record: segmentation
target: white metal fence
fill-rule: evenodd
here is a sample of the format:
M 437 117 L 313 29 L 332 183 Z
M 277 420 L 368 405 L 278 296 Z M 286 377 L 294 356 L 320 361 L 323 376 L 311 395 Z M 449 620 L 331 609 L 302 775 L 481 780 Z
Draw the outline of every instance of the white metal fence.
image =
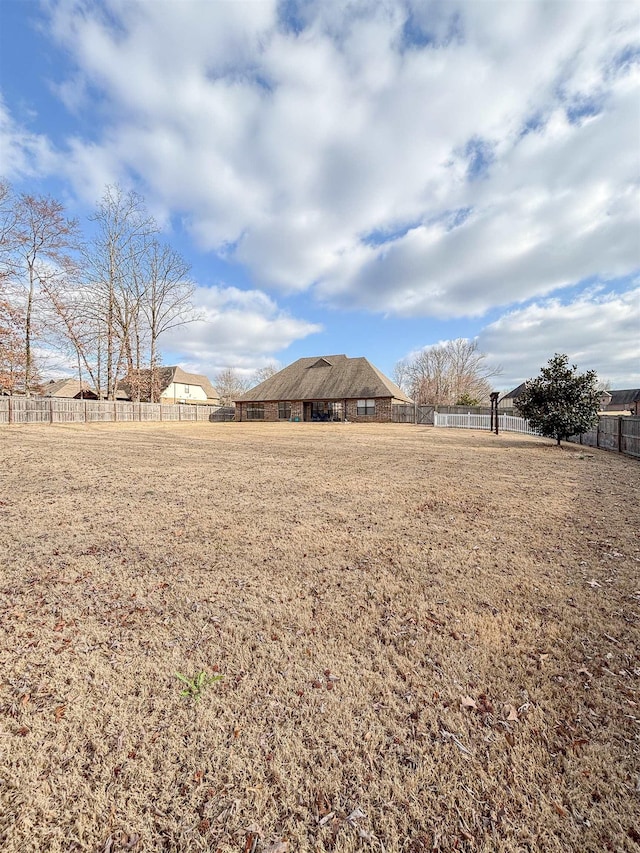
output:
M 462 413 L 454 414 L 446 414 L 434 412 L 434 426 L 439 427 L 462 428 L 481 430 L 491 430 L 491 416 L 487 414 Z M 507 431 L 533 435 L 538 435 L 525 418 L 501 414 L 498 417 L 498 431 Z

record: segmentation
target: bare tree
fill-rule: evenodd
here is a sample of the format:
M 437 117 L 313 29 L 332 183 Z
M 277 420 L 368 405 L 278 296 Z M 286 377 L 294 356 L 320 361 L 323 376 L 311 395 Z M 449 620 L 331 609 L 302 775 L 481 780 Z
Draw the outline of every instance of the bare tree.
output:
M 142 197 L 132 191 L 125 193 L 120 186 L 108 186 L 91 220 L 97 224 L 97 233 L 85 252 L 86 267 L 89 278 L 88 284 L 94 295 L 94 320 L 100 327 L 105 341 L 106 393 L 108 399 L 114 399 L 122 364 L 126 362 L 128 372 L 134 371 L 135 359 L 131 341 L 131 332 L 139 315 L 142 282 L 138 270 L 153 234 L 157 233 L 157 225 L 146 209 Z
M 257 369 L 254 374 L 251 383 L 251 387 L 259 384 L 265 381 L 280 371 L 281 367 L 277 362 L 273 361 Z
M 9 282 L 15 269 L 15 256 L 18 245 L 17 218 L 17 202 L 10 184 L 4 180 L 0 180 L 0 289 L 0 294 L 3 293 Z
M 100 346 L 99 329 L 91 319 L 92 308 L 89 301 L 90 294 L 81 284 L 77 276 L 42 282 L 42 289 L 48 300 L 50 310 L 45 323 L 51 343 L 60 349 L 70 351 L 74 358 L 81 390 L 84 385 L 84 377 L 88 378 L 89 384 L 99 398 L 100 394 Z
M 409 369 L 409 364 L 406 359 L 402 359 L 395 364 L 392 377 L 395 384 L 407 394 L 411 394 L 411 385 Z
M 241 377 L 239 373 L 233 368 L 225 368 L 217 373 L 214 378 L 214 384 L 219 394 L 222 405 L 229 406 L 233 404 L 234 400 L 241 396 L 249 388 L 249 382 Z
M 149 356 L 150 398 L 153 403 L 159 399 L 160 391 L 158 380 L 158 339 L 164 332 L 197 319 L 193 311 L 191 300 L 194 292 L 194 285 L 186 279 L 191 267 L 177 251 L 166 245 L 161 245 L 157 240 L 153 240 L 149 247 L 146 258 L 146 286 L 141 296 L 141 311 L 145 318 L 149 336 Z
M 14 307 L 18 306 L 23 320 L 24 366 L 23 380 L 25 393 L 29 395 L 36 383 L 33 347 L 41 305 L 41 295 L 48 286 L 75 268 L 74 251 L 78 249 L 80 242 L 80 233 L 77 220 L 67 218 L 62 203 L 48 197 L 23 194 L 13 200 L 12 207 L 5 194 L 4 210 L 2 217 L 3 227 L 4 257 L 2 266 L 6 300 L 8 292 L 12 292 Z
M 482 402 L 487 400 L 491 391 L 490 378 L 499 375 L 501 371 L 499 367 L 493 368 L 486 364 L 486 355 L 479 352 L 477 341 L 460 338 L 440 344 L 427 347 L 396 365 L 394 375 L 418 403 L 436 405 L 454 405 L 459 399 L 473 399 Z

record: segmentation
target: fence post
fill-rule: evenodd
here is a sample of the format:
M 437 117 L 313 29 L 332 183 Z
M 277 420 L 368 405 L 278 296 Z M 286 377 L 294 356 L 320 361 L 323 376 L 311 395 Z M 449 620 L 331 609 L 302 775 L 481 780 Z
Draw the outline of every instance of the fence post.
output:
M 622 425 L 623 423 L 622 416 L 618 416 L 618 428 L 617 432 L 618 452 L 622 454 L 622 440 L 623 434 Z
M 88 420 L 88 411 L 87 402 L 85 399 L 84 404 L 84 420 L 86 424 Z
M 182 420 L 181 415 L 182 410 L 180 404 L 178 404 L 179 417 L 178 420 L 180 421 Z
M 53 422 L 53 397 L 49 397 L 49 414 L 50 416 L 49 421 L 51 425 Z
M 13 398 L 9 394 L 8 401 L 8 422 L 10 425 L 13 421 L 12 399 Z
M 598 421 L 596 431 L 596 447 L 599 448 L 600 446 L 600 418 L 598 418 Z

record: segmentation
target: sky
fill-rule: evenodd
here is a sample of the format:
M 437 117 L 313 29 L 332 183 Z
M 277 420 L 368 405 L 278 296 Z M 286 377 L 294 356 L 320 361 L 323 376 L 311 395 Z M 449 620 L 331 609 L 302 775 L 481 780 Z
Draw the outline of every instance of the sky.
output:
M 623 0 L 349 0 L 101 0 L 0 0 L 0 172 L 19 192 L 50 194 L 64 202 L 70 215 L 86 220 L 109 183 L 143 194 L 169 242 L 189 261 L 200 321 L 167 333 L 161 343 L 164 362 L 213 376 L 227 366 L 248 374 L 268 363 L 287 364 L 302 356 L 340 353 L 365 357 L 390 376 L 396 362 L 427 346 L 461 337 L 476 340 L 490 367 L 502 370 L 494 385 L 504 392 L 537 373 L 556 352 L 566 352 L 580 370 L 594 369 L 613 388 L 640 387 L 640 4 Z

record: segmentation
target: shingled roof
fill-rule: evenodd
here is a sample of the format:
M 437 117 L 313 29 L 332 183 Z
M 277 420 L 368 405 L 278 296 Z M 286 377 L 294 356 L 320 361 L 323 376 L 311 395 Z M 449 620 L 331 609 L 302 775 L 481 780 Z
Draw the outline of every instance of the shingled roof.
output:
M 640 389 L 620 389 L 618 390 L 611 390 L 608 392 L 611 398 L 607 405 L 608 410 L 633 408 L 634 403 L 640 401 Z
M 401 389 L 385 376 L 364 357 L 350 358 L 343 354 L 301 358 L 239 397 L 235 402 L 262 402 L 269 401 L 366 399 L 375 398 L 390 398 L 407 403 L 412 402 Z
M 511 391 L 505 394 L 501 399 L 501 401 L 506 399 L 513 400 L 517 399 L 523 392 L 525 388 L 526 383 L 524 381 Z
M 43 391 L 43 396 L 48 397 L 55 397 L 72 399 L 82 391 L 84 393 L 93 393 L 89 385 L 85 382 L 80 383 L 79 379 L 68 378 L 64 378 L 59 380 L 53 380 L 44 386 Z

